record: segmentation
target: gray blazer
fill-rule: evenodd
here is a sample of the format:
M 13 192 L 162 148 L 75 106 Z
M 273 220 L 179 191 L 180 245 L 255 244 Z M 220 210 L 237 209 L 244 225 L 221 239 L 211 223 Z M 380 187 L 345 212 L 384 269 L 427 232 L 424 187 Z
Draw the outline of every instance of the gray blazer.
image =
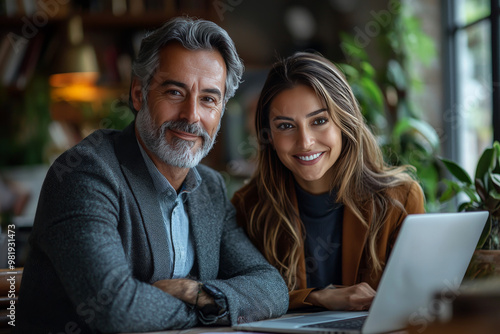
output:
M 97 131 L 60 156 L 51 167 L 44 182 L 30 240 L 30 253 L 24 269 L 17 309 L 15 333 L 37 333 L 96 332 L 125 332 L 188 328 L 198 324 L 197 315 L 188 305 L 151 285 L 155 281 L 167 278 L 169 257 L 164 224 L 155 189 L 138 147 L 133 123 L 123 131 L 105 130 Z M 187 209 L 196 252 L 192 277 L 217 287 L 226 295 L 232 324 L 279 316 L 286 312 L 288 305 L 287 287 L 278 272 L 266 262 L 236 223 L 234 209 L 227 197 L 223 180 L 220 174 L 200 164 L 197 168 L 203 182 L 187 199 Z

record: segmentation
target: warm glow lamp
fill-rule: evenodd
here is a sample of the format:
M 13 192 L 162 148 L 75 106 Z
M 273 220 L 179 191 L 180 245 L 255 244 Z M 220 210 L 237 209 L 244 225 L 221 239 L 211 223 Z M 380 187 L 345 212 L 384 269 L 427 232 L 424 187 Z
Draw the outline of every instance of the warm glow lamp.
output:
M 83 40 L 83 29 L 81 17 L 75 16 L 68 21 L 68 41 L 63 47 L 59 55 L 55 57 L 55 64 L 52 75 L 50 77 L 50 82 L 51 86 L 58 89 L 58 93 L 64 96 L 65 100 L 76 100 L 85 101 L 91 99 L 93 94 L 88 95 L 94 89 L 92 89 L 99 76 L 99 69 L 96 54 L 94 48 Z

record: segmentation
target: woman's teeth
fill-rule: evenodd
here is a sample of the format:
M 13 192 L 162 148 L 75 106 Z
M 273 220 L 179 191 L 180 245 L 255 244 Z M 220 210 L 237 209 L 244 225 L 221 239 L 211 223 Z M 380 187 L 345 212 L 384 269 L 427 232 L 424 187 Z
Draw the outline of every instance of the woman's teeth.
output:
M 306 161 L 310 161 L 315 159 L 319 157 L 322 153 L 317 153 L 312 155 L 306 156 L 296 156 L 301 160 Z

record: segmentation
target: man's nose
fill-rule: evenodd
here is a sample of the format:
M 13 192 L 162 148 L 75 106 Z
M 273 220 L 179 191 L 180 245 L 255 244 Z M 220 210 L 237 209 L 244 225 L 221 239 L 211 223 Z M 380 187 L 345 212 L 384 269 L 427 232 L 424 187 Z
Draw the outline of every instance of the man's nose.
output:
M 199 122 L 200 120 L 199 107 L 196 98 L 192 97 L 188 97 L 184 102 L 181 107 L 179 118 L 182 119 L 186 120 L 189 124 L 193 124 Z

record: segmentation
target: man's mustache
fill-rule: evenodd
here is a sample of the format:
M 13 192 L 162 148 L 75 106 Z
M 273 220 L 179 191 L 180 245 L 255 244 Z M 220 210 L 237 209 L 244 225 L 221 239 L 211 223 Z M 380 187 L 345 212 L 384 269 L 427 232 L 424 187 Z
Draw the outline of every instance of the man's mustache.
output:
M 203 137 L 204 141 L 210 140 L 210 136 L 206 130 L 202 128 L 199 123 L 193 123 L 191 124 L 184 120 L 179 121 L 167 121 L 161 125 L 160 130 L 163 135 L 167 129 L 183 132 Z

